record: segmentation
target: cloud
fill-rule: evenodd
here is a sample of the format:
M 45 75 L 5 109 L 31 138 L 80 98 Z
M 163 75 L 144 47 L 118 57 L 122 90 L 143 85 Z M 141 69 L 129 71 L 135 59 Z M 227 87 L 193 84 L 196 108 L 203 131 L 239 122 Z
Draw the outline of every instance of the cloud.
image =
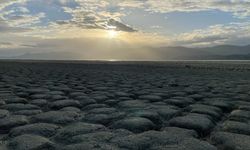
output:
M 29 10 L 24 4 L 31 0 L 14 0 L 9 2 L 5 1 L 1 1 L 0 4 L 4 5 L 6 9 L 6 7 L 11 6 L 10 8 L 3 10 L 0 9 L 0 19 L 6 24 L 11 27 L 25 27 L 29 26 L 34 25 L 40 22 L 41 19 L 45 17 L 45 13 L 44 12 L 36 13 L 38 14 L 32 13 Z
M 5 41 L 1 42 L 0 40 L 0 49 L 13 49 L 17 48 L 15 49 L 22 48 L 27 48 L 34 47 L 32 48 L 36 47 L 33 45 L 25 44 L 14 42 L 3 42 Z
M 15 4 L 24 4 L 29 0 L 1 0 L 0 3 L 0 11 L 1 11 L 7 7 Z
M 106 8 L 107 4 L 105 1 L 96 2 L 94 3 L 91 1 L 84 1 L 87 3 L 82 3 L 84 2 L 78 0 L 80 7 L 75 8 L 75 9 L 67 7 L 64 7 L 65 12 L 66 12 L 72 15 L 72 19 L 70 20 L 62 20 L 57 21 L 57 24 L 75 26 L 80 27 L 84 29 L 101 29 L 108 30 L 112 28 L 118 31 L 131 32 L 135 32 L 136 30 L 132 27 L 128 25 L 123 23 L 120 19 L 120 17 L 124 15 L 118 12 L 111 13 L 105 10 L 104 8 Z
M 0 42 L 0 48 L 8 48 L 13 45 L 12 43 L 8 42 Z
M 165 3 L 165 5 L 162 3 L 156 3 L 159 1 L 157 0 L 153 2 L 152 0 L 150 2 L 149 0 L 149 5 L 156 10 L 160 11 L 161 12 L 178 11 L 182 12 L 199 11 L 214 10 L 218 10 L 226 12 L 230 12 L 234 14 L 235 16 L 240 17 L 245 17 L 250 15 L 250 2 L 245 0 L 241 1 L 227 0 L 228 1 L 222 0 L 213 0 L 195 1 L 195 0 L 187 2 L 182 2 L 179 0 L 170 2 L 170 5 L 167 4 L 169 3 Z
M 114 19 L 98 20 L 93 16 L 94 17 L 88 16 L 86 16 L 83 18 L 83 22 L 75 21 L 57 21 L 57 24 L 73 26 L 79 27 L 83 29 L 97 29 L 112 30 L 128 32 L 136 32 L 137 30 L 133 28 L 128 25 L 122 23 Z
M 33 15 L 25 14 L 15 15 L 11 15 L 5 18 L 5 22 L 10 26 L 15 27 L 23 27 L 30 26 L 35 24 L 40 23 L 41 19 L 45 17 L 45 13 L 38 13 L 40 14 Z
M 136 30 L 129 26 L 122 23 L 118 21 L 113 19 L 109 19 L 107 23 L 108 26 L 114 26 L 115 28 L 115 30 L 120 31 L 131 32 L 135 32 Z
M 209 46 L 214 45 L 227 44 L 244 45 L 249 44 L 250 38 L 250 22 L 246 22 L 242 23 L 232 23 L 225 25 L 220 24 L 211 26 L 205 29 L 198 29 L 191 32 L 183 33 L 177 36 L 173 41 L 176 45 L 193 46 Z
M 0 19 L 0 33 L 17 33 L 30 31 L 31 29 L 20 27 L 12 27 L 7 24 L 6 23 L 6 22 Z
M 170 0 L 166 1 L 160 0 L 130 0 L 132 1 L 120 2 L 120 6 L 125 7 L 137 8 L 141 8 L 147 11 L 159 13 L 163 13 L 176 12 L 176 11 L 181 12 L 193 12 L 202 11 L 215 10 L 219 10 L 225 12 L 229 12 L 233 14 L 233 15 L 237 17 L 242 18 L 249 16 L 250 16 L 250 1 L 248 0 Z
M 118 5 L 123 8 L 129 7 L 132 8 L 142 8 L 144 4 L 144 2 L 143 1 L 135 0 L 130 1 L 132 0 L 128 1 L 121 1 Z

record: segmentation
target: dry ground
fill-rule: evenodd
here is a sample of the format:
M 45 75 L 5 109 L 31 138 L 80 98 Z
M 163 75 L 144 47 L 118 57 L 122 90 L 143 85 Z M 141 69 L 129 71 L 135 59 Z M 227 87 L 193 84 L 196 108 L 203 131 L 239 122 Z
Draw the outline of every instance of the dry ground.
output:
M 30 61 L 22 62 L 0 61 L 0 149 L 23 150 L 143 150 L 250 150 L 250 64 L 246 62 L 140 62 L 62 62 Z

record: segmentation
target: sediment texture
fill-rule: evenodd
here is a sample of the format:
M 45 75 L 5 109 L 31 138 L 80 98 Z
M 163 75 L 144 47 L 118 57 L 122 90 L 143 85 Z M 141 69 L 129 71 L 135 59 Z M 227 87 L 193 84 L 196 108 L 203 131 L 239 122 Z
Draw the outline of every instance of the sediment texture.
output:
M 0 150 L 146 150 L 250 150 L 250 79 L 249 64 L 233 63 L 177 62 L 153 63 L 96 63 L 38 62 L 4 62 L 0 62 Z

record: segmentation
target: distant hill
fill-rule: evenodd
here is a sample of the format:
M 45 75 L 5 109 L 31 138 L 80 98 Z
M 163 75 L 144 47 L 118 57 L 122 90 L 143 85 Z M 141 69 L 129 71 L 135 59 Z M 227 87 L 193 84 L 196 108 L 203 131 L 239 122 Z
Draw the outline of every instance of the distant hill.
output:
M 222 45 L 213 47 L 201 48 L 196 48 L 201 51 L 208 52 L 215 55 L 241 55 L 250 54 L 250 45 L 245 46 L 241 46 L 227 45 Z
M 207 60 L 208 59 L 241 59 L 239 60 L 245 59 L 250 60 L 250 45 L 244 46 L 235 46 L 225 45 L 221 45 L 219 46 L 212 47 L 198 48 L 176 47 L 163 47 L 155 49 L 156 53 L 158 53 L 160 54 L 160 58 L 164 60 L 165 59 L 193 59 L 191 60 L 203 59 Z
M 150 52 L 154 54 L 154 56 L 151 60 L 208 60 L 250 60 L 250 45 L 244 46 L 222 45 L 219 46 L 200 48 L 174 47 L 168 47 L 152 48 L 148 48 L 147 52 Z M 85 55 L 84 56 L 84 51 L 82 51 L 83 54 L 80 54 L 72 52 L 60 52 L 38 53 L 26 53 L 22 55 L 16 57 L 12 57 L 10 58 L 19 59 L 52 59 L 50 60 L 56 59 L 54 60 L 67 59 L 71 60 L 78 59 L 90 59 L 87 54 Z M 119 60 L 141 60 L 145 59 L 147 60 L 151 59 L 151 58 L 147 56 L 144 59 L 143 55 L 139 56 L 141 53 L 142 55 L 142 50 L 133 50 L 134 53 L 129 54 L 129 52 L 125 50 L 120 50 L 119 54 L 117 53 L 108 54 L 108 52 L 101 58 L 96 57 L 96 59 L 109 59 L 111 58 Z M 129 56 L 123 57 L 125 55 L 130 55 Z
M 11 58 L 18 59 L 31 59 L 44 60 L 42 59 L 49 60 L 61 60 L 68 59 L 70 60 L 79 59 L 76 54 L 69 52 L 49 52 L 45 53 L 26 53 L 22 55 L 14 57 Z

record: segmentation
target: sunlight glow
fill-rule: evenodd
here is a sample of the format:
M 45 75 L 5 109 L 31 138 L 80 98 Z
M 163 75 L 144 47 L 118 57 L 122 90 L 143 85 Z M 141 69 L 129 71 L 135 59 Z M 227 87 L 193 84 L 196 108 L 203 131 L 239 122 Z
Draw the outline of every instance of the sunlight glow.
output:
M 114 30 L 109 30 L 108 33 L 108 37 L 112 39 L 112 38 L 116 38 L 118 36 L 118 32 Z

